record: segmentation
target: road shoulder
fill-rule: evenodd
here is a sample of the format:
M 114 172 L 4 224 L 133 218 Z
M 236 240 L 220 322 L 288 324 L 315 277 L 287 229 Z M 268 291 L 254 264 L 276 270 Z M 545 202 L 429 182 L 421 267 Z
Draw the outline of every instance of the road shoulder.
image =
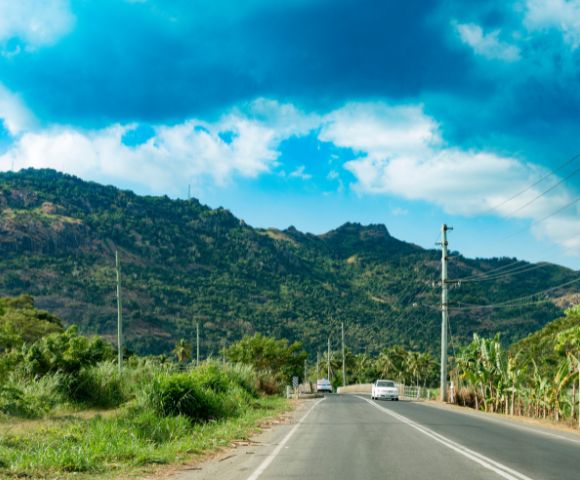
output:
M 560 438 L 580 444 L 580 432 L 566 425 L 553 423 L 548 420 L 538 419 L 521 416 L 509 416 L 504 414 L 479 411 L 471 408 L 453 404 L 445 404 L 440 402 L 430 401 L 417 401 L 413 403 L 427 407 L 449 411 L 482 419 L 492 422 L 506 425 L 520 429 L 548 435 L 548 436 Z
M 230 447 L 221 449 L 217 452 L 197 457 L 161 475 L 158 474 L 151 478 L 169 480 L 234 480 L 248 477 L 277 446 L 288 433 L 310 409 L 316 399 L 295 401 L 293 410 L 285 413 L 273 420 L 260 425 L 259 431 L 248 440 L 233 442 Z

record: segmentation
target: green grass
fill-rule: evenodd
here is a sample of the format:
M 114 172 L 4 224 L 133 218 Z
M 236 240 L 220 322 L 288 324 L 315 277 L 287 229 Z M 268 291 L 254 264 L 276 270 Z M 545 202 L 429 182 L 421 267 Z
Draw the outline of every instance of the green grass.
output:
M 34 431 L 23 433 L 21 429 L 11 432 L 0 434 L 0 478 L 85 479 L 103 479 L 151 471 L 160 464 L 169 464 L 228 445 L 234 440 L 247 439 L 263 419 L 275 416 L 289 408 L 288 401 L 279 397 L 263 397 L 256 400 L 238 416 L 202 423 L 195 423 L 184 416 L 174 416 L 160 417 L 148 408 L 144 410 L 135 405 L 121 409 L 116 416 L 108 417 L 97 416 L 89 419 L 69 418 L 55 424 L 51 422 L 45 426 L 41 424 Z

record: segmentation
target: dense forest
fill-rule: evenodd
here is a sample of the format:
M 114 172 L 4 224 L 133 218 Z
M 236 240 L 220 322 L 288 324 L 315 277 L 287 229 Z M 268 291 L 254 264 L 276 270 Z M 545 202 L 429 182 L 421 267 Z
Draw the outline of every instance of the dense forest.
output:
M 131 192 L 89 182 L 53 170 L 30 170 L 0 174 L 0 295 L 13 296 L 25 293 L 33 296 L 37 305 L 61 317 L 66 324 L 77 324 L 82 333 L 97 333 L 112 339 L 116 331 L 115 250 L 119 251 L 122 266 L 125 330 L 129 350 L 141 353 L 169 353 L 179 338 L 195 339 L 196 322 L 200 323 L 203 356 L 214 355 L 234 341 L 256 332 L 302 342 L 311 357 L 324 348 L 329 334 L 337 346 L 339 322 L 345 322 L 348 347 L 354 352 L 376 353 L 389 346 L 401 345 L 408 349 L 434 351 L 437 347 L 440 326 L 439 299 L 440 253 L 392 238 L 384 225 L 365 226 L 349 223 L 320 236 L 301 232 L 292 227 L 282 230 L 252 228 L 223 208 L 211 209 L 194 200 L 174 200 L 167 197 L 139 196 Z M 530 301 L 490 308 L 477 308 L 472 305 L 499 304 L 575 280 L 579 273 L 552 264 L 531 265 L 512 258 L 468 259 L 453 251 L 450 266 L 450 279 L 468 279 L 452 289 L 452 338 L 459 343 L 468 343 L 474 333 L 489 336 L 499 332 L 504 343 L 516 342 L 560 315 L 577 289 L 577 283 L 532 297 Z

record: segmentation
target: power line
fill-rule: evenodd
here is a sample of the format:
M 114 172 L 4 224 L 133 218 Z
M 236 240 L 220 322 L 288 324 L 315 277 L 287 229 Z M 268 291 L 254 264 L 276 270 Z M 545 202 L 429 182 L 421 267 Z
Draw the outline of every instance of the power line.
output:
M 549 266 L 549 262 L 541 262 L 537 264 L 529 264 L 513 268 L 513 269 L 498 273 L 489 275 L 484 275 L 480 277 L 476 278 L 457 279 L 453 280 L 462 283 L 469 283 L 492 280 L 496 280 L 510 276 L 529 272 L 537 269 L 542 268 Z
M 574 199 L 574 200 L 555 211 L 544 217 L 531 223 L 530 227 L 538 224 L 554 216 L 572 206 L 580 201 L 580 195 Z M 517 235 L 523 232 L 523 231 L 527 231 L 529 227 L 525 227 L 525 228 L 511 233 L 499 240 L 505 240 Z
M 555 169 L 542 176 L 542 177 L 527 187 L 506 200 L 505 200 L 498 204 L 491 207 L 483 212 L 481 214 L 485 214 L 493 210 L 497 210 L 497 209 L 513 200 L 523 194 L 527 192 L 542 182 L 547 178 L 553 175 L 567 165 L 573 162 L 580 157 L 580 153 L 573 156 L 561 164 Z
M 514 210 L 506 215 L 507 219 L 511 217 L 516 213 L 520 211 L 530 205 L 543 196 L 556 188 L 580 171 L 580 167 L 578 167 L 565 177 L 563 178 L 546 190 L 542 192 L 531 200 L 527 202 L 523 205 Z
M 529 295 L 517 298 L 494 304 L 486 305 L 472 305 L 465 307 L 453 307 L 453 310 L 468 310 L 487 309 L 500 307 L 507 306 L 526 306 L 526 303 L 518 303 L 524 300 L 535 297 L 535 296 L 550 292 L 558 289 L 575 283 L 580 281 L 580 276 L 572 280 L 564 283 Z M 531 302 L 534 303 L 542 303 L 540 302 Z

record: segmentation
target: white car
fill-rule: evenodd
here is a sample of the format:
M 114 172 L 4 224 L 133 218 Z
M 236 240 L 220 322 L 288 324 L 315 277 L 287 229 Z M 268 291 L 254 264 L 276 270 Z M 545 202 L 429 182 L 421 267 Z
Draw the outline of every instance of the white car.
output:
M 399 394 L 398 389 L 394 381 L 388 380 L 377 380 L 372 386 L 372 391 L 371 396 L 373 400 L 385 399 L 397 401 L 399 400 Z
M 333 390 L 332 385 L 330 381 L 326 379 L 319 379 L 318 381 L 317 379 L 316 390 L 318 392 L 325 392 L 332 393 Z

